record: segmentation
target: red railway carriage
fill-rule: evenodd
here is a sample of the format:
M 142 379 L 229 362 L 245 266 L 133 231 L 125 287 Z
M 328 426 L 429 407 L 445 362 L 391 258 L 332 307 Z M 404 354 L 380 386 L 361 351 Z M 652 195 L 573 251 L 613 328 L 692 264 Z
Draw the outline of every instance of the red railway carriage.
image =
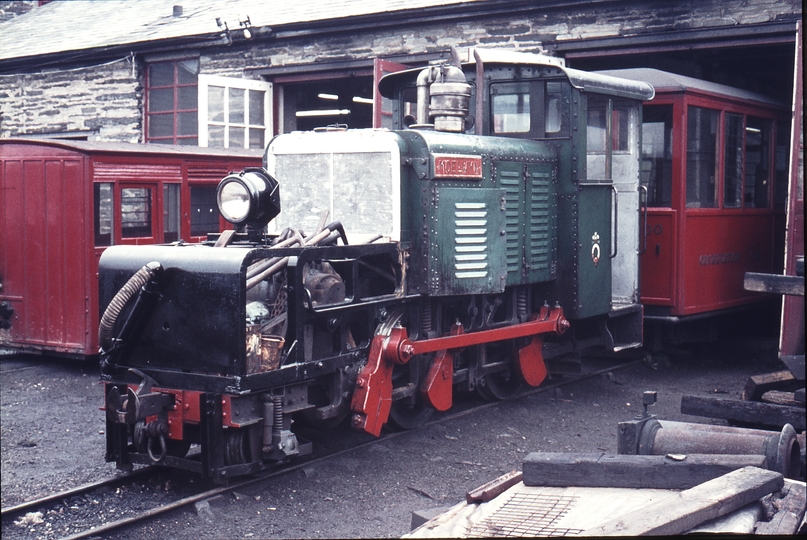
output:
M 56 140 L 0 139 L 0 348 L 34 352 L 51 352 L 66 355 L 84 356 L 98 354 L 97 270 L 99 257 L 107 246 L 121 244 L 145 244 L 206 239 L 207 233 L 223 230 L 215 200 L 218 181 L 232 171 L 261 166 L 261 151 L 227 150 L 181 146 L 98 143 Z
M 641 239 L 641 294 L 647 319 L 678 322 L 760 301 L 764 296 L 744 290 L 743 281 L 745 272 L 781 272 L 784 235 L 784 212 L 787 184 L 790 119 L 788 107 L 755 93 L 653 69 L 629 69 L 604 72 L 612 75 L 649 82 L 656 90 L 655 98 L 643 106 L 641 183 L 646 191 L 646 225 Z

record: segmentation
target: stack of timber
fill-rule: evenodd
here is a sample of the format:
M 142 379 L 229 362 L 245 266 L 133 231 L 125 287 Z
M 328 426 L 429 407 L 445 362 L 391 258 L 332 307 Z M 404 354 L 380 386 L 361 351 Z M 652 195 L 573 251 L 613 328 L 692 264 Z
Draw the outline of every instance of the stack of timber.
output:
M 789 423 L 796 430 L 801 453 L 800 460 L 801 465 L 800 478 L 805 479 L 805 470 L 807 441 L 805 437 L 806 420 L 805 411 L 805 376 L 804 356 L 780 357 L 788 369 L 760 375 L 751 376 L 747 381 L 740 400 L 693 396 L 682 396 L 681 412 L 690 415 L 724 419 L 732 424 L 770 429 L 780 429 Z
M 466 500 L 427 521 L 403 538 L 484 538 L 494 537 L 672 535 L 688 533 L 717 533 L 790 535 L 804 532 L 805 494 L 807 490 L 803 482 L 786 479 L 780 473 L 748 464 L 765 459 L 761 456 L 672 456 L 530 453 L 524 461 L 523 470 L 511 472 L 467 494 Z
M 465 501 L 439 513 L 426 511 L 413 514 L 413 530 L 406 538 L 467 538 L 494 537 L 671 535 L 700 533 L 765 534 L 789 535 L 806 533 L 807 484 L 797 478 L 799 446 L 793 426 L 786 423 L 780 432 L 743 428 L 664 421 L 647 412 L 656 401 L 658 393 L 650 391 L 643 394 L 644 413 L 618 425 L 618 456 L 600 453 L 531 453 L 524 459 L 521 471 L 514 471 L 467 493 Z

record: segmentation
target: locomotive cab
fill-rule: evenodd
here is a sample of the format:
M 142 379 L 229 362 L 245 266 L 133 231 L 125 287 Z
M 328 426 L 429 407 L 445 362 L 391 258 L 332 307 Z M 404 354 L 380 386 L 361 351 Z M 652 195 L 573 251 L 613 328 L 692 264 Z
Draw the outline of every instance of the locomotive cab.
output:
M 379 89 L 396 103 L 395 129 L 351 130 L 339 127 L 278 135 L 267 146 L 263 168 L 229 174 L 218 187 L 220 211 L 237 230 L 210 236 L 206 243 L 107 249 L 101 260 L 100 273 L 108 459 L 122 465 L 157 462 L 196 471 L 218 480 L 260 470 L 311 451 L 293 425 L 332 426 L 349 417 L 353 427 L 378 436 L 386 423 L 405 429 L 423 424 L 433 411 L 450 409 L 454 390 L 477 391 L 484 399 L 506 399 L 525 385 L 539 386 L 552 363 L 594 345 L 613 351 L 641 344 L 641 307 L 638 303 L 638 157 L 641 102 L 653 96 L 650 85 L 568 70 L 558 59 L 477 51 L 474 62 L 436 65 L 383 78 Z

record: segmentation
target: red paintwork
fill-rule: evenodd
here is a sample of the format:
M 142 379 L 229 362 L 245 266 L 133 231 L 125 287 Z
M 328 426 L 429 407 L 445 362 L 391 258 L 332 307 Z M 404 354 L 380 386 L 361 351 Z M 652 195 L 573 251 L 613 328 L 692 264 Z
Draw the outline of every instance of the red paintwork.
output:
M 392 401 L 392 374 L 395 364 L 406 364 L 414 355 L 436 352 L 426 383 L 421 390 L 428 401 L 439 410 L 447 410 L 451 407 L 453 383 L 452 377 L 443 378 L 447 364 L 453 363 L 450 350 L 500 341 L 551 333 L 563 334 L 571 324 L 564 318 L 562 308 L 542 308 L 540 313 L 527 322 L 510 326 L 463 334 L 461 323 L 454 324 L 449 336 L 413 341 L 409 341 L 406 329 L 402 327 L 394 327 L 389 336 L 375 336 L 371 343 L 367 363 L 358 376 L 351 404 L 353 427 L 379 437 L 383 425 L 388 419 Z M 528 345 L 519 356 L 519 367 L 530 380 L 541 382 L 546 375 L 540 376 L 542 367 L 529 365 L 530 362 L 540 361 L 543 365 L 542 355 L 537 357 Z M 452 365 L 448 373 L 453 373 Z
M 165 182 L 180 183 L 181 239 L 200 240 L 190 237 L 190 183 L 213 185 L 231 171 L 262 164 L 259 151 L 208 149 L 114 143 L 95 143 L 49 140 L 2 139 L 0 145 L 0 302 L 8 301 L 14 310 L 9 330 L 0 330 L 0 345 L 18 350 L 86 356 L 98 353 L 98 325 L 97 264 L 104 247 L 94 247 L 93 218 L 93 182 L 111 182 L 115 184 L 115 195 L 118 202 L 122 183 L 131 183 L 154 188 L 154 209 L 162 209 L 162 187 Z M 162 243 L 163 220 L 162 211 L 153 211 L 153 236 L 147 239 L 127 239 L 127 243 Z M 115 244 L 122 244 L 119 210 L 116 210 Z
M 796 276 L 796 258 L 804 255 L 804 204 L 803 181 L 803 158 L 804 154 L 803 135 L 803 23 L 799 23 L 796 44 L 796 72 L 795 76 L 796 86 L 794 94 L 793 111 L 794 122 L 792 131 L 794 135 L 791 148 L 787 226 L 787 242 L 785 256 L 785 275 Z M 785 296 L 783 300 L 782 321 L 780 339 L 780 356 L 804 355 L 805 347 L 805 303 L 803 297 Z
M 648 208 L 647 228 L 641 240 L 647 247 L 640 257 L 640 276 L 642 305 L 665 306 L 670 316 L 686 316 L 730 308 L 765 299 L 761 294 L 744 291 L 743 280 L 745 272 L 781 273 L 782 222 L 783 212 L 775 209 L 735 208 L 686 208 L 686 112 L 689 105 L 787 122 L 787 111 L 708 93 L 688 90 L 656 88 L 656 97 L 648 105 L 673 105 L 673 121 L 672 203 L 669 208 Z M 719 173 L 718 204 L 723 205 L 722 165 Z M 774 201 L 772 185 L 769 189 L 769 200 Z M 719 151 L 722 164 L 722 147 Z
M 546 378 L 548 374 L 548 369 L 543 357 L 543 336 L 534 336 L 529 344 L 518 351 L 517 365 L 520 375 L 527 384 L 533 387 L 539 386 Z
M 167 411 L 168 437 L 174 440 L 184 440 L 184 423 L 199 424 L 201 416 L 200 411 L 200 400 L 201 392 L 185 390 L 168 389 L 155 387 L 151 391 L 169 394 L 173 394 L 175 399 L 173 409 Z M 132 387 L 135 392 L 137 387 Z M 157 419 L 156 415 L 152 420 Z

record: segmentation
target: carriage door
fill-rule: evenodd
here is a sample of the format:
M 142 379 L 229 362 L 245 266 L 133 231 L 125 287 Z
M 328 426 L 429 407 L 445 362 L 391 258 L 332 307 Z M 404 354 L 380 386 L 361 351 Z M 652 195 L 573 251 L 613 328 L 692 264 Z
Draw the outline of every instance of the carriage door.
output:
M 159 197 L 158 184 L 130 183 L 119 183 L 118 188 L 116 220 L 118 224 L 117 231 L 120 236 L 118 240 L 122 244 L 132 244 L 136 245 L 161 243 L 163 240 L 162 229 L 158 226 L 161 222 L 159 212 L 155 212 Z
M 612 192 L 611 225 L 610 245 L 606 244 L 602 249 L 608 250 L 612 263 L 611 283 L 612 307 L 616 310 L 619 306 L 634 304 L 639 301 L 639 276 L 638 263 L 639 237 L 637 233 L 639 225 L 639 154 L 641 102 L 615 99 L 591 94 L 588 99 L 587 138 L 587 182 L 609 186 Z

